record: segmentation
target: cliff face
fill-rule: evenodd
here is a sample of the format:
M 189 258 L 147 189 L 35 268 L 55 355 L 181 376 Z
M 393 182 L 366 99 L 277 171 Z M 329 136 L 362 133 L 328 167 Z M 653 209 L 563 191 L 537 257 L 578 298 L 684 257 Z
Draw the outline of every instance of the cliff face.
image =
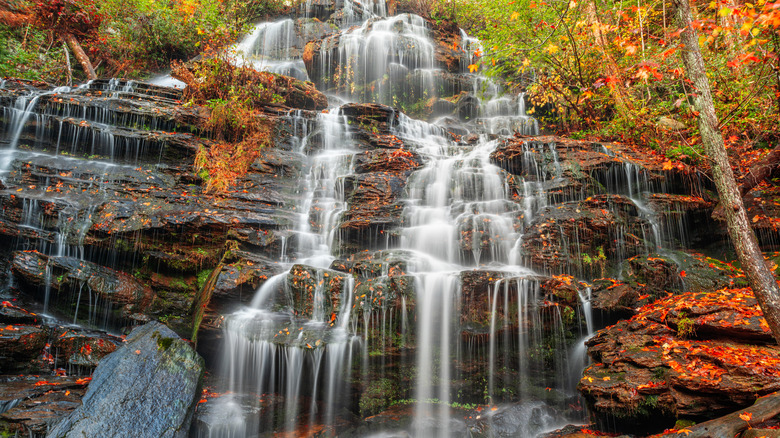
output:
M 489 97 L 471 90 L 476 77 L 465 72 L 470 54 L 457 46 L 467 40 L 410 16 L 385 20 L 339 2 L 314 2 L 312 17 L 280 23 L 276 31 L 289 33 L 288 45 L 263 54 L 306 63 L 286 72 L 314 80 L 321 90 L 371 102 L 336 105 L 310 83 L 275 75 L 268 82 L 277 101 L 256 109 L 271 129 L 271 140 L 245 173 L 224 191 L 206 192 L 208 176 L 194 170 L 195 153 L 214 142 L 205 129 L 210 110 L 183 101 L 181 91 L 142 83 L 100 79 L 77 89 L 47 89 L 9 80 L 0 91 L 3 143 L 0 231 L 4 302 L 0 312 L 0 372 L 28 377 L 0 377 L 0 418 L 5 429 L 41 432 L 78 406 L 90 373 L 113 356 L 133 355 L 119 335 L 154 319 L 196 344 L 214 378 L 194 416 L 197 430 L 218 434 L 302 430 L 353 435 L 403 428 L 421 435 L 431 430 L 475 436 L 530 436 L 557 423 L 584 419 L 584 408 L 572 391 L 577 384 L 595 421 L 625 430 L 663 429 L 681 418 L 699 420 L 744 406 L 776 387 L 778 372 L 771 359 L 777 354 L 759 311 L 735 268 L 713 257 L 725 244 L 725 234 L 710 217 L 715 204 L 708 178 L 692 169 L 668 166 L 659 156 L 617 144 L 528 135 L 536 125 L 521 109 L 522 98 Z M 768 193 L 752 202 L 753 222 L 767 251 L 775 249 L 777 213 Z M 369 40 L 389 31 L 395 55 L 382 61 L 387 70 L 368 77 Z M 593 363 L 589 368 L 576 342 L 592 331 L 615 323 L 586 342 Z M 435 125 L 409 118 L 402 109 L 439 120 Z M 35 413 L 31 399 L 46 404 L 48 414 Z M 244 418 L 239 426 L 228 426 L 238 411 Z

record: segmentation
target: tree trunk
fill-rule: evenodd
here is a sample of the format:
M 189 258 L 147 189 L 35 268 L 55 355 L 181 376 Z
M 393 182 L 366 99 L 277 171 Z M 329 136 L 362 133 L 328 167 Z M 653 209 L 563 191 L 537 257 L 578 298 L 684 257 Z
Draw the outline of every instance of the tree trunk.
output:
M 686 431 L 673 433 L 662 435 L 664 437 L 671 437 L 671 436 L 691 438 L 722 438 L 733 437 L 737 434 L 747 429 L 754 424 L 759 424 L 775 417 L 780 413 L 780 393 L 776 392 L 760 398 L 751 406 L 733 413 L 686 428 Z M 749 422 L 739 416 L 749 414 L 750 420 Z
M 683 46 L 682 57 L 687 73 L 697 92 L 694 102 L 699 112 L 698 123 L 704 148 L 709 159 L 715 183 L 726 218 L 727 228 L 742 268 L 767 321 L 776 341 L 780 344 L 780 289 L 773 274 L 768 268 L 748 219 L 728 158 L 723 139 L 718 127 L 718 121 L 702 56 L 698 43 L 698 36 L 692 25 L 692 17 L 689 0 L 674 0 L 678 27 L 684 30 L 681 35 Z
M 73 35 L 68 33 L 62 36 L 63 40 L 67 43 L 69 47 L 74 54 L 81 65 L 89 80 L 94 80 L 98 78 L 91 63 L 89 58 Z
M 63 44 L 63 50 L 65 55 L 66 61 L 66 68 L 68 81 L 67 85 L 72 87 L 72 77 L 71 62 L 69 52 L 66 44 Z

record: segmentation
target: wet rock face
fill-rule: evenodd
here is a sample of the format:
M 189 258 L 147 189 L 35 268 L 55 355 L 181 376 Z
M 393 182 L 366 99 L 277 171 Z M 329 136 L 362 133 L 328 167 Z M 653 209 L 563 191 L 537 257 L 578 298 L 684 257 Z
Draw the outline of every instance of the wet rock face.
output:
M 358 174 L 350 176 L 345 179 L 345 192 L 349 201 L 349 208 L 343 215 L 339 230 L 339 237 L 343 254 L 354 253 L 363 248 L 373 249 L 385 245 L 387 238 L 384 233 L 396 228 L 401 224 L 403 206 L 399 200 L 406 183 L 406 179 L 394 173 L 382 172 L 376 172 L 367 174 Z
M 303 265 L 293 265 L 288 276 L 288 289 L 291 295 L 290 300 L 291 306 L 295 315 L 302 318 L 331 322 L 335 321 L 340 308 L 340 303 L 344 298 L 344 291 L 347 279 L 345 275 L 337 271 L 318 269 Z
M 225 242 L 232 239 L 253 252 L 276 257 L 281 252 L 282 236 L 276 231 L 290 222 L 283 208 L 288 201 L 285 192 L 294 188 L 303 157 L 299 154 L 267 148 L 255 162 L 250 173 L 229 192 L 218 196 L 202 193 L 203 180 L 193 172 L 191 164 L 200 140 L 190 134 L 177 133 L 192 142 L 182 145 L 187 154 L 169 153 L 174 143 L 140 142 L 132 166 L 91 160 L 123 159 L 117 156 L 94 156 L 82 150 L 58 150 L 90 159 L 77 159 L 60 155 L 21 154 L 0 192 L 0 239 L 11 248 L 37 248 L 41 253 L 84 254 L 90 260 L 118 272 L 132 273 L 138 282 L 154 287 L 158 298 L 153 305 L 140 305 L 137 310 L 160 316 L 183 316 L 189 309 L 197 284 L 196 278 L 215 266 L 225 251 Z M 159 129 L 188 130 L 175 118 L 189 110 L 176 106 L 180 91 L 150 88 L 138 83 L 134 92 L 112 91 L 99 81 L 92 87 L 60 95 L 57 101 L 42 99 L 40 111 L 49 114 L 29 120 L 46 120 L 63 115 L 87 115 L 85 123 L 77 123 L 82 137 L 97 136 L 86 132 L 96 130 L 101 120 L 157 138 L 168 138 L 170 132 Z M 31 129 L 23 135 L 24 143 L 33 148 L 56 150 L 58 131 Z M 24 292 L 37 295 L 43 288 L 43 277 L 37 279 L 27 276 L 20 284 Z M 280 115 L 268 114 L 277 121 L 281 137 L 289 109 L 284 109 Z M 120 281 L 102 285 L 94 277 L 89 287 L 105 290 L 104 286 L 128 284 L 120 275 Z M 203 118 L 195 111 L 187 117 L 192 124 L 203 123 Z M 253 282 L 256 286 L 258 279 L 245 276 L 238 283 Z M 121 307 L 133 300 L 128 297 L 120 297 Z M 69 280 L 66 289 L 71 290 L 77 282 Z
M 621 269 L 621 280 L 609 279 L 598 279 L 594 281 L 592 289 L 592 308 L 620 317 L 629 317 L 635 314 L 639 308 L 671 293 L 690 292 L 706 292 L 727 287 L 737 287 L 744 283 L 739 271 L 730 264 L 699 254 L 680 252 L 668 252 L 664 255 L 655 254 L 634 256 L 625 261 Z
M 595 364 L 585 370 L 579 389 L 588 402 L 590 412 L 604 425 L 613 424 L 622 430 L 646 433 L 671 427 L 676 419 L 692 419 L 696 421 L 715 417 L 750 405 L 757 397 L 780 389 L 780 354 L 776 346 L 765 344 L 771 341 L 771 334 L 759 308 L 749 289 L 723 289 L 716 292 L 689 293 L 670 297 L 645 307 L 633 318 L 601 331 L 587 342 L 588 351 Z
M 7 432 L 24 436 L 44 436 L 54 424 L 80 406 L 89 378 L 48 376 L 44 380 L 43 376 L 2 376 L 0 380 L 0 432 Z
M 58 329 L 53 332 L 54 341 L 51 346 L 52 354 L 66 363 L 73 370 L 83 369 L 88 370 L 94 369 L 102 358 L 115 351 L 121 342 L 119 338 L 104 334 L 84 332 L 79 330 Z M 58 365 L 62 366 L 62 362 Z
M 103 357 L 114 351 L 121 341 L 118 337 L 99 332 L 77 328 L 64 328 L 56 326 L 16 324 L 3 322 L 0 328 L 0 374 L 16 374 L 21 372 L 39 375 L 55 374 L 60 375 L 88 375 Z
M 35 251 L 15 252 L 13 269 L 18 278 L 32 286 L 42 290 L 48 286 L 56 295 L 51 301 L 62 300 L 70 302 L 64 295 L 68 294 L 73 295 L 78 302 L 83 302 L 86 309 L 94 295 L 100 300 L 110 304 L 101 311 L 109 313 L 112 306 L 121 310 L 121 316 L 126 318 L 135 313 L 143 312 L 152 302 L 154 294 L 150 288 L 141 284 L 130 275 L 72 257 L 49 257 Z M 89 320 L 89 324 L 101 323 Z M 78 314 L 70 316 L 78 318 Z
M 5 373 L 13 373 L 18 371 L 35 369 L 31 363 L 35 359 L 40 357 L 48 339 L 48 334 L 46 330 L 40 327 L 24 325 L 12 325 L 8 324 L 0 328 L 0 372 Z
M 159 323 L 150 323 L 134 330 L 127 338 L 127 342 L 115 352 L 105 358 L 96 369 L 81 406 L 55 426 L 48 434 L 52 437 L 101 436 L 112 437 L 137 436 L 186 437 L 199 395 L 203 369 L 202 360 L 192 348 L 168 328 Z
M 0 325 L 17 324 L 34 324 L 39 322 L 40 317 L 36 314 L 14 305 L 10 302 L 4 300 L 0 305 Z
M 506 329 L 510 327 L 516 330 L 518 323 L 519 300 L 523 301 L 523 310 L 533 309 L 529 313 L 545 314 L 552 308 L 559 307 L 562 313 L 568 316 L 564 322 L 566 329 L 575 328 L 580 323 L 573 318 L 575 310 L 579 305 L 578 288 L 583 287 L 571 277 L 566 276 L 550 277 L 531 275 L 524 277 L 509 276 L 507 272 L 476 269 L 474 270 L 461 272 L 461 314 L 460 321 L 464 328 L 464 338 L 472 335 L 483 336 L 489 333 L 491 320 L 495 311 L 495 318 Z
M 526 231 L 522 243 L 523 252 L 532 267 L 542 272 L 551 273 L 564 273 L 571 267 L 576 267 L 578 276 L 592 278 L 605 276 L 616 268 L 615 262 L 632 255 L 645 251 L 646 243 L 642 238 L 644 229 L 648 227 L 646 221 L 638 217 L 634 204 L 624 197 L 607 195 L 590 197 L 583 201 L 570 203 L 543 209 Z

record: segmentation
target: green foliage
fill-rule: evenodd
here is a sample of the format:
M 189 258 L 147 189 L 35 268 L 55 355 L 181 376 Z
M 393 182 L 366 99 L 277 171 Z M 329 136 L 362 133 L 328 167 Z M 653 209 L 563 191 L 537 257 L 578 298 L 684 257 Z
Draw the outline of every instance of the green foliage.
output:
M 273 91 L 291 83 L 293 79 L 256 71 L 248 67 L 237 67 L 223 57 L 215 57 L 188 64 L 172 63 L 173 74 L 187 84 L 185 97 L 193 103 L 207 106 L 211 111 L 206 127 L 217 141 L 208 147 L 201 147 L 196 155 L 195 162 L 196 171 L 205 179 L 207 191 L 225 191 L 239 178 L 245 174 L 258 155 L 261 148 L 271 143 L 272 124 L 268 119 L 259 114 L 259 108 L 270 103 L 278 103 L 284 99 Z
M 52 44 L 48 33 L 32 25 L 29 19 L 21 19 L 6 22 L 0 21 L 0 77 L 11 77 L 32 80 L 39 80 L 56 83 L 62 83 L 66 75 L 65 56 L 62 44 Z
M 64 53 L 60 39 L 64 34 L 73 34 L 98 70 L 99 76 L 118 77 L 137 77 L 168 68 L 170 61 L 189 59 L 200 53 L 216 51 L 236 41 L 244 30 L 247 23 L 256 16 L 280 13 L 290 9 L 282 0 L 257 0 L 248 2 L 237 0 L 141 0 L 130 2 L 119 0 L 14 0 L 0 4 L 0 75 L 33 79 L 43 79 L 62 83 L 65 77 Z M 78 78 L 81 73 L 74 58 L 75 67 L 73 72 Z
M 484 53 L 474 53 L 475 65 L 488 73 L 507 77 L 511 84 L 528 90 L 533 114 L 550 129 L 567 133 L 576 132 L 580 138 L 595 137 L 655 146 L 670 157 L 695 163 L 703 161 L 696 121 L 698 114 L 691 104 L 695 92 L 685 77 L 679 53 L 679 33 L 674 22 L 673 10 L 663 3 L 540 2 L 533 0 L 498 2 L 491 0 L 454 0 L 458 23 L 483 41 Z M 776 122 L 780 109 L 780 67 L 776 62 L 780 43 L 777 31 L 780 21 L 776 8 L 764 1 L 736 6 L 716 1 L 699 8 L 696 22 L 717 111 L 723 122 L 727 142 L 770 142 L 780 137 Z M 670 119 L 676 127 L 662 126 L 661 118 Z
M 151 0 L 139 0 L 132 3 L 132 7 L 124 0 L 99 0 L 100 10 L 106 17 L 97 46 L 103 55 L 115 61 L 113 68 L 119 73 L 136 74 L 146 71 L 163 69 L 167 67 L 171 60 L 187 59 L 201 52 L 221 47 L 235 40 L 243 27 L 245 19 L 236 13 L 239 9 L 239 2 L 216 0 L 174 0 L 163 2 Z
M 686 316 L 682 315 L 681 316 L 677 323 L 677 333 L 678 337 L 683 338 L 688 338 L 695 335 L 695 321 Z
M 381 378 L 369 382 L 360 399 L 359 404 L 360 412 L 363 417 L 377 414 L 389 406 L 391 400 L 397 397 L 398 390 L 396 385 L 392 380 L 385 378 Z
M 303 0 L 252 0 L 248 1 L 234 1 L 232 5 L 233 12 L 236 16 L 243 17 L 248 21 L 254 21 L 266 18 L 277 16 L 282 14 L 289 13 L 300 4 Z

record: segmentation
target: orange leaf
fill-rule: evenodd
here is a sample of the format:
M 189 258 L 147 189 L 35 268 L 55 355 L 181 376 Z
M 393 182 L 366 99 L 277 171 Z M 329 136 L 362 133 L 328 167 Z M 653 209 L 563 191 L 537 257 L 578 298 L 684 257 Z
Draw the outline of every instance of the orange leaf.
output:
M 747 422 L 749 422 L 752 418 L 752 413 L 746 412 L 739 414 L 739 417 L 743 420 Z

